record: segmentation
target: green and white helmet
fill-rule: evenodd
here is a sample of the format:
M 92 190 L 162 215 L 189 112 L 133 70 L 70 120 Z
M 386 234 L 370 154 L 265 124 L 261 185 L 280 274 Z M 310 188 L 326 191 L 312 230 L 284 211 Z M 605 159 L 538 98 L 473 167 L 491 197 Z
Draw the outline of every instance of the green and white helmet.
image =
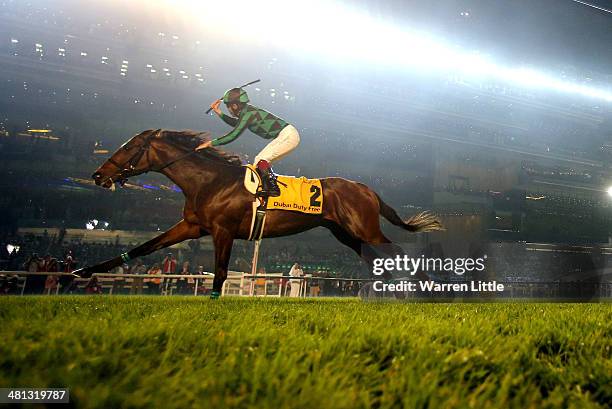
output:
M 248 96 L 245 90 L 241 88 L 233 88 L 225 92 L 222 99 L 225 104 L 240 103 L 247 103 L 250 101 Z

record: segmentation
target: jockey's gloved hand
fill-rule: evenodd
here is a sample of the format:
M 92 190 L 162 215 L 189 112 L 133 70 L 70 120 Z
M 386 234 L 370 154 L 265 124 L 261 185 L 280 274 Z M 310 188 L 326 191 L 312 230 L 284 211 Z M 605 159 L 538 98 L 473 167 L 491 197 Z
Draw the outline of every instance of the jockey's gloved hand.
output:
M 221 99 L 218 99 L 211 104 L 210 107 L 216 114 L 221 115 L 222 112 L 221 111 L 219 107 L 222 101 Z
M 212 141 L 209 140 L 202 143 L 194 149 L 197 151 L 201 150 L 206 149 L 212 146 Z

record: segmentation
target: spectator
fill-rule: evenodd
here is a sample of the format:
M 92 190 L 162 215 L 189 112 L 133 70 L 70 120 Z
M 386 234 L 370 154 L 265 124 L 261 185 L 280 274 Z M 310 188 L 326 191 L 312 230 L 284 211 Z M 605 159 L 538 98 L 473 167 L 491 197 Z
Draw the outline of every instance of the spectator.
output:
M 59 280 L 59 275 L 47 275 L 45 283 L 45 291 L 48 295 L 58 290 Z M 46 256 L 45 261 L 43 268 L 46 272 L 59 272 L 59 264 L 57 259 Z
M 313 280 L 310 280 L 310 289 L 309 293 L 311 297 L 318 297 L 320 293 L 320 285 L 319 280 L 315 279 L 311 279 Z M 312 276 L 315 277 L 319 276 L 320 272 L 317 272 Z
M 11 252 L 8 254 L 7 265 L 7 269 L 9 270 L 13 270 L 17 269 L 18 252 L 18 248 L 13 248 Z
M 30 294 L 39 294 L 43 293 L 46 279 L 45 275 L 33 275 L 28 278 L 27 283 L 26 292 Z M 44 271 L 44 261 L 39 257 L 37 253 L 33 253 L 24 264 L 25 270 L 32 273 Z
M 133 267 L 131 272 L 132 274 L 143 275 L 147 273 L 147 271 L 146 264 L 145 266 L 140 258 L 138 259 L 137 260 L 136 265 Z
M 122 264 L 124 265 L 120 265 L 114 268 L 112 271 L 113 274 L 125 274 L 127 270 L 128 272 L 129 270 L 129 266 L 126 264 Z
M 177 261 L 173 254 L 174 253 L 168 253 L 166 257 L 164 259 L 162 264 L 162 268 L 163 274 L 175 274 L 177 266 Z
M 24 264 L 24 269 L 29 272 L 38 272 L 40 267 L 43 261 L 39 258 L 37 253 L 32 253 L 30 257 L 28 258 Z
M 19 280 L 18 276 L 13 276 L 9 277 L 2 275 L 0 278 L 0 295 L 14 295 L 20 293 L 19 288 L 19 283 L 18 285 Z
M 290 282 L 291 288 L 290 297 L 300 297 L 300 292 L 302 281 L 301 279 L 291 279 Z M 299 264 L 295 262 L 288 274 L 292 277 L 303 277 L 304 273 Z
M 146 279 L 147 285 L 148 294 L 155 295 L 160 295 L 160 289 L 162 281 L 161 277 L 155 277 L 157 278 Z M 148 270 L 147 275 L 159 275 L 163 273 L 158 263 L 156 263 Z
M 188 282 L 186 278 L 179 278 L 177 282 L 177 294 L 188 294 L 190 286 L 193 290 L 194 285 L 194 281 L 191 277 Z M 180 275 L 189 275 L 191 274 L 189 270 L 190 265 L 189 261 L 185 261 L 182 266 L 182 271 L 181 269 Z
M 207 290 L 205 286 L 203 285 L 204 281 L 199 279 L 195 279 L 198 281 L 198 293 L 201 294 L 206 294 Z M 211 275 L 211 273 L 208 273 L 204 271 L 204 267 L 203 265 L 199 265 L 197 270 L 196 275 L 206 276 L 207 275 Z
M 92 276 L 85 286 L 85 293 L 88 294 L 102 294 L 102 288 L 98 281 L 98 280 L 97 276 Z
M 71 273 L 74 269 L 75 264 L 76 264 L 71 250 L 68 250 L 68 251 L 65 256 L 64 263 L 64 272 L 69 273 Z

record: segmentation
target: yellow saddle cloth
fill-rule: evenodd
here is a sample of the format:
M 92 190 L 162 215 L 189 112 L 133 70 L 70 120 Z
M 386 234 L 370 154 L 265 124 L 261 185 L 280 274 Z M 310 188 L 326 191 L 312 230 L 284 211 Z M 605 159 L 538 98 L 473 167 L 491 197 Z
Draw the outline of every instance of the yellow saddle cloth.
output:
M 267 209 L 276 209 L 296 211 L 311 214 L 321 214 L 323 205 L 323 196 L 322 187 L 320 179 L 310 179 L 303 177 L 299 178 L 279 175 L 278 178 L 278 183 L 281 193 L 280 197 L 272 197 L 268 198 Z M 245 176 L 245 186 L 249 192 L 255 194 L 261 185 L 261 181 L 257 172 L 255 166 L 248 164 Z

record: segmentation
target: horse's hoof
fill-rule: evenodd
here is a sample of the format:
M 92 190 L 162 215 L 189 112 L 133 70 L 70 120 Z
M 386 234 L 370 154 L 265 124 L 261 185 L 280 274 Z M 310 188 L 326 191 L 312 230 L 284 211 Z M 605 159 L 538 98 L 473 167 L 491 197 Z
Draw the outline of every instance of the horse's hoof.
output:
M 77 278 L 90 278 L 93 273 L 89 267 L 84 267 L 73 271 L 71 274 Z
M 220 292 L 216 291 L 212 291 L 210 295 L 210 299 L 215 299 L 213 300 L 219 299 L 220 296 Z

